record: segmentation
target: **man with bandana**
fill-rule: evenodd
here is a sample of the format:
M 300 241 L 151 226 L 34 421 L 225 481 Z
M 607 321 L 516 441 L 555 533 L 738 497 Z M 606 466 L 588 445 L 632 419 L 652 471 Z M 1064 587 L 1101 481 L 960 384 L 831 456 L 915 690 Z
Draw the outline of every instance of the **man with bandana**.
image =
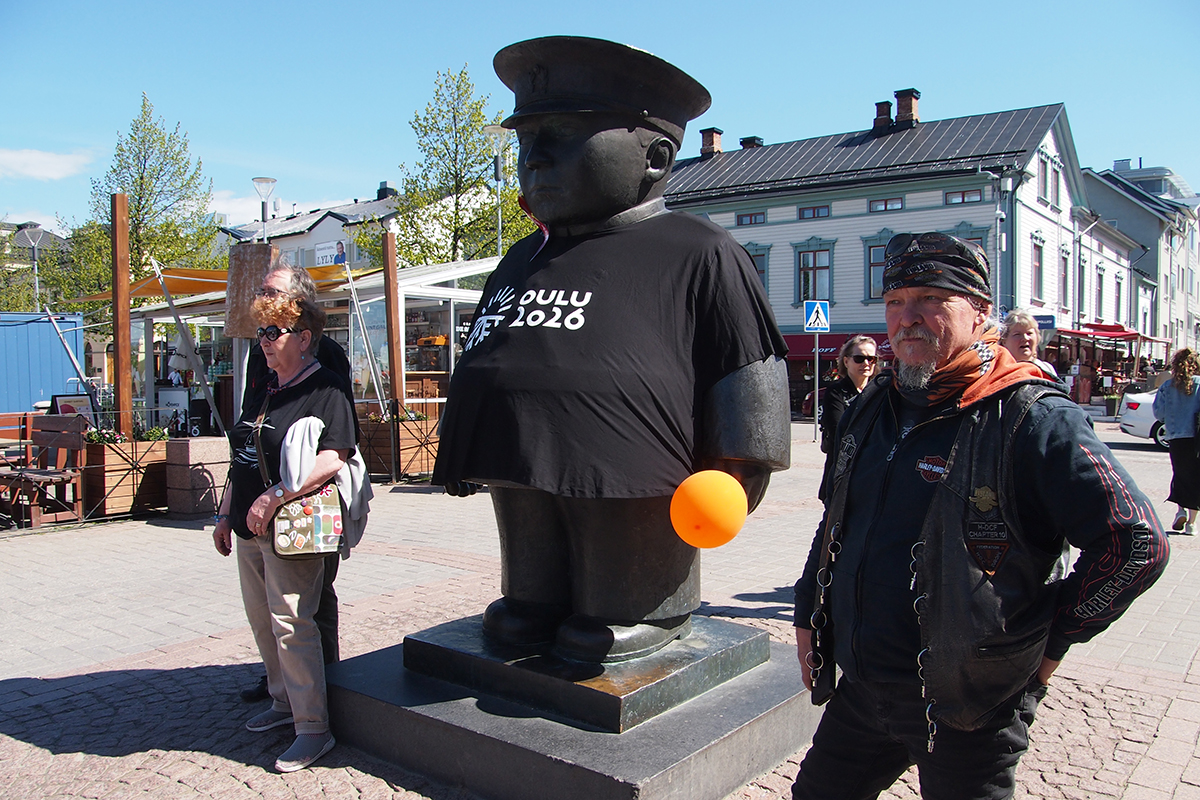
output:
M 672 492 L 689 474 L 700 469 L 721 469 L 741 480 L 753 509 L 762 498 L 771 472 L 788 467 L 790 438 L 785 346 L 749 255 L 723 229 L 691 214 L 666 211 L 663 195 L 687 123 L 710 105 L 709 92 L 680 69 L 642 50 L 598 39 L 558 36 L 515 43 L 495 56 L 496 73 L 515 93 L 515 112 L 501 124 L 517 132 L 522 201 L 541 230 L 514 244 L 490 276 L 450 386 L 433 479 L 454 495 L 488 484 L 501 538 L 502 594 L 483 614 L 483 632 L 496 644 L 535 648 L 549 647 L 560 658 L 589 663 L 626 661 L 652 654 L 689 633 L 700 590 L 700 554 L 675 534 L 668 515 Z
M 952 236 L 899 234 L 887 244 L 883 297 L 895 368 L 869 384 L 840 422 L 826 513 L 795 591 L 798 658 L 815 703 L 828 703 L 793 787 L 793 798 L 874 798 L 915 762 L 925 800 L 1012 797 L 1017 762 L 1028 746 L 1028 729 L 1052 674 L 1072 643 L 1085 642 L 1109 626 L 1161 574 L 1168 557 L 1167 541 L 1151 504 L 1089 426 L 1085 413 L 1031 363 L 1017 362 L 1000 344 L 991 312 L 989 268 L 982 248 Z M 1050 575 L 1067 542 L 1081 551 L 1070 574 L 1058 581 Z

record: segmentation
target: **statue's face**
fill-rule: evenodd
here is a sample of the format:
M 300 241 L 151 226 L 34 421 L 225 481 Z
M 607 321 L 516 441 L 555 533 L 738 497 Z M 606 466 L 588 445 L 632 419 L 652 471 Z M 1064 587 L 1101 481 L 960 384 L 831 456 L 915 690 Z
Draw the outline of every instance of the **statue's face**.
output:
M 523 194 L 534 216 L 548 225 L 573 225 L 602 221 L 641 202 L 643 185 L 647 178 L 648 149 L 637 129 L 619 116 L 599 113 L 542 114 L 519 121 L 515 128 L 520 144 L 518 175 Z

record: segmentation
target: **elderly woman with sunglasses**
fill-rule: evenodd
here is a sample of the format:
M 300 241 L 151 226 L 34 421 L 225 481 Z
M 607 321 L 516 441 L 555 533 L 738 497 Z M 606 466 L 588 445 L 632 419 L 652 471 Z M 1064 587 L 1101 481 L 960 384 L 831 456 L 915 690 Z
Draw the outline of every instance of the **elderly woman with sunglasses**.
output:
M 284 773 L 303 769 L 329 751 L 335 743 L 329 729 L 322 645 L 314 619 L 324 579 L 324 559 L 283 559 L 273 553 L 270 523 L 281 505 L 314 492 L 336 478 L 341 490 L 347 463 L 355 448 L 353 411 L 339 376 L 316 361 L 315 354 L 325 323 L 325 312 L 307 297 L 274 293 L 257 296 L 252 311 L 259 321 L 258 338 L 273 378 L 245 397 L 239 422 L 229 431 L 232 451 L 229 486 L 221 504 L 214 536 L 216 548 L 223 556 L 232 553 L 232 535 L 237 534 L 237 558 L 244 605 L 266 672 L 272 707 L 246 722 L 247 729 L 258 732 L 292 724 L 296 734 L 294 744 L 276 760 L 276 769 Z M 259 455 L 270 480 L 264 480 Z
M 877 343 L 871 336 L 857 335 L 847 340 L 840 349 L 837 361 L 838 370 L 841 376 L 838 381 L 828 388 L 820 406 L 821 450 L 827 454 L 826 475 L 836 450 L 836 430 L 842 416 L 849 404 L 860 394 L 867 383 L 877 372 Z M 817 493 L 820 499 L 825 500 L 826 482 L 824 477 Z

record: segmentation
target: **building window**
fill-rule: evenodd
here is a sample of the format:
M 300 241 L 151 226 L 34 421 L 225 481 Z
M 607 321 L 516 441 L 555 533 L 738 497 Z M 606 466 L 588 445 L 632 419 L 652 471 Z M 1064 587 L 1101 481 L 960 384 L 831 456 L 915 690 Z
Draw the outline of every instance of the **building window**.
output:
M 1060 202 L 1061 171 L 1056 167 L 1052 167 L 1051 172 L 1051 190 L 1050 199 L 1051 205 L 1057 208 L 1061 207 Z
M 738 214 L 736 218 L 736 226 L 744 226 L 765 224 L 765 212 L 751 212 L 753 213 Z
M 1044 295 L 1044 246 L 1036 241 L 1033 245 L 1032 265 L 1031 276 L 1032 280 L 1031 293 L 1034 298 L 1041 299 Z
M 823 206 L 801 207 L 798 211 L 798 219 L 803 220 L 830 217 L 830 206 L 824 204 Z
M 903 210 L 903 197 L 897 197 L 895 198 L 877 199 L 869 201 L 869 211 L 873 213 L 889 211 Z
M 832 254 L 836 240 L 822 239 L 818 237 L 812 237 L 805 241 L 792 244 L 795 254 L 796 275 L 795 286 L 794 303 L 797 307 L 807 300 L 831 300 L 831 277 Z
M 1070 263 L 1069 254 L 1063 253 L 1060 256 L 1060 282 L 1059 301 L 1062 306 L 1066 307 L 1069 301 L 1069 265 Z
M 815 251 L 798 251 L 798 274 L 797 278 L 798 294 L 797 299 L 799 303 L 808 300 L 829 300 L 829 284 L 830 250 L 817 250 Z
M 885 263 L 885 246 L 881 245 L 869 246 L 869 299 L 882 299 L 883 289 L 883 278 Z
M 1115 322 L 1120 323 L 1122 322 L 1122 304 L 1123 284 L 1121 280 L 1117 280 L 1115 284 L 1114 297 L 1115 306 L 1114 317 Z
M 1050 170 L 1049 159 L 1044 156 L 1039 156 L 1038 183 L 1038 199 L 1048 202 L 1049 196 L 1049 174 Z
M 945 205 L 951 205 L 982 202 L 982 189 L 947 192 L 945 194 Z
M 751 242 L 745 245 L 745 248 L 750 255 L 756 271 L 762 283 L 764 289 L 769 288 L 768 277 L 768 269 L 770 245 L 762 245 Z
M 1103 320 L 1104 300 L 1103 273 L 1098 271 L 1096 286 L 1096 295 L 1095 316 L 1096 320 Z
M 892 230 L 886 227 L 881 229 L 875 235 L 862 237 L 864 265 L 864 276 L 863 303 L 868 304 L 881 302 L 883 291 L 883 281 L 886 245 L 895 234 Z

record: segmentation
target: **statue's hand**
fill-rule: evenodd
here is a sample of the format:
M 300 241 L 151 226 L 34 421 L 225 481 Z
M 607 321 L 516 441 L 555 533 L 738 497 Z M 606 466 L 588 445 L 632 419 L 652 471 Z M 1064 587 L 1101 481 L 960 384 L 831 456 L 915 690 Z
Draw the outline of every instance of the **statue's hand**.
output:
M 446 494 L 453 496 L 466 497 L 474 494 L 481 488 L 481 484 L 465 481 L 449 481 L 444 486 Z

